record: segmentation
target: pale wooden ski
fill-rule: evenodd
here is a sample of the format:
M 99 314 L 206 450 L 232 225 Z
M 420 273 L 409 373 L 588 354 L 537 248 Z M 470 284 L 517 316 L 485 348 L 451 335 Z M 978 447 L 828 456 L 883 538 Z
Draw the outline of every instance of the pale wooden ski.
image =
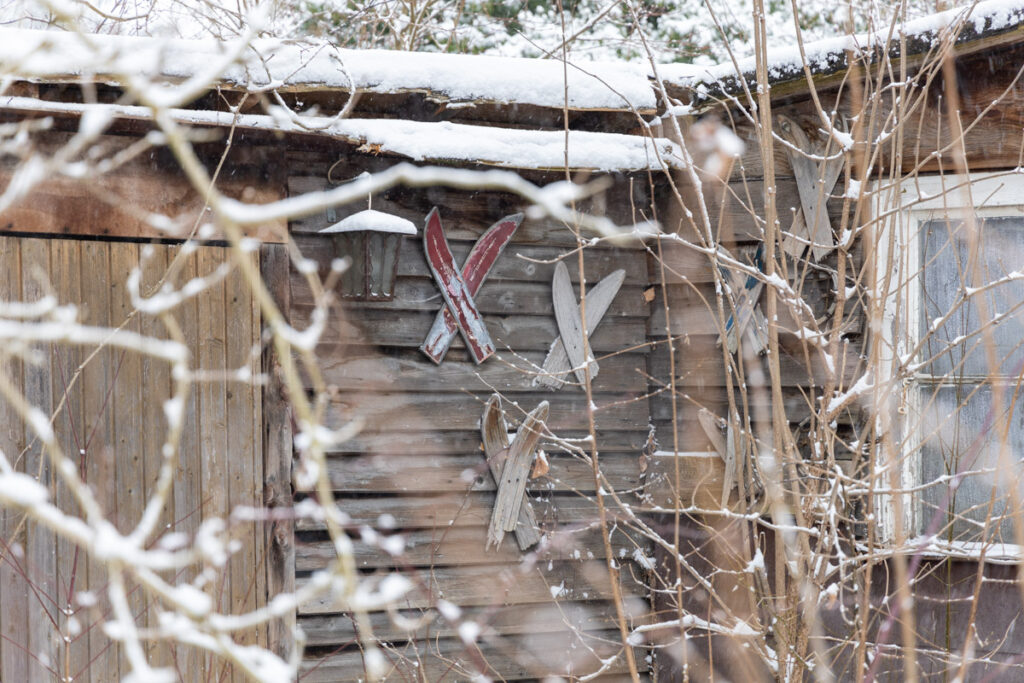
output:
M 797 239 L 783 239 L 783 249 L 791 255 L 797 257 L 804 249 L 799 237 L 810 241 L 812 260 L 818 261 L 835 247 L 835 241 L 827 208 L 827 202 L 844 166 L 844 158 L 840 155 L 820 162 L 801 153 L 814 154 L 815 150 L 806 134 L 795 121 L 780 115 L 780 130 L 787 142 L 797 149 L 787 147 L 786 151 L 795 176 L 803 214 L 801 222 L 794 219 L 791 231 Z
M 735 353 L 738 348 L 739 335 L 746 332 L 747 341 L 753 343 L 755 353 L 759 354 L 766 347 L 761 344 L 762 338 L 757 326 L 766 320 L 760 310 L 758 301 L 764 286 L 763 282 L 758 281 L 752 288 L 741 288 L 736 299 L 736 311 L 727 324 L 727 347 L 731 353 Z
M 725 463 L 722 487 L 721 498 L 722 505 L 726 507 L 730 495 L 735 485 L 737 470 L 737 459 L 735 434 L 731 421 L 727 426 L 727 433 L 726 440 L 722 438 L 719 418 L 703 407 L 698 413 L 698 420 L 703 430 L 708 437 L 717 453 Z
M 586 333 L 588 337 L 594 332 L 606 313 L 624 281 L 626 271 L 619 269 L 604 278 L 586 294 Z M 565 383 L 564 377 L 573 366 L 570 361 L 561 334 L 552 343 L 542 367 L 542 373 L 535 378 L 534 383 L 556 390 L 562 387 Z M 595 361 L 591 367 L 591 378 L 595 377 L 599 369 Z
M 720 272 L 729 289 L 729 299 L 733 305 L 733 311 L 726 320 L 724 342 L 730 353 L 737 353 L 740 336 L 745 336 L 755 354 L 759 354 L 767 348 L 768 339 L 767 332 L 767 321 L 762 312 L 758 302 L 765 283 L 761 280 L 719 264 Z M 763 266 L 760 246 L 754 258 L 754 266 L 759 269 Z M 721 252 L 730 258 L 735 259 L 725 248 L 720 247 Z
M 508 453 L 509 443 L 499 396 L 495 393 L 488 401 L 485 407 L 481 423 L 481 431 L 488 467 L 497 485 L 502 481 L 502 473 Z M 541 537 L 532 505 L 524 492 L 515 529 L 516 539 L 521 550 L 525 550 L 540 542 Z
M 583 324 L 566 265 L 561 261 L 556 265 L 552 285 L 552 293 L 555 316 L 559 333 L 575 375 L 582 385 L 585 381 L 587 363 L 594 365 L 595 369 L 591 371 L 592 376 L 596 371 L 596 363 L 590 356 L 585 346 Z
M 488 532 L 487 548 L 499 545 L 505 533 L 516 529 L 534 452 L 549 412 L 549 405 L 547 401 L 543 401 L 527 415 L 507 450 L 507 455 L 502 471 Z

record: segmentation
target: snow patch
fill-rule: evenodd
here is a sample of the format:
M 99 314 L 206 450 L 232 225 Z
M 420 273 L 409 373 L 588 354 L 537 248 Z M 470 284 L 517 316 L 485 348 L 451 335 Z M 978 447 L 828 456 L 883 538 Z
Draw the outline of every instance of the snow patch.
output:
M 355 231 L 368 231 L 409 235 L 417 235 L 417 229 L 411 221 L 398 216 L 370 209 L 368 209 L 349 216 L 334 224 L 319 231 L 324 234 L 343 233 Z
M 299 122 L 255 114 L 236 115 L 228 112 L 202 110 L 170 109 L 165 114 L 176 123 L 307 134 L 314 129 L 319 136 L 347 141 L 370 153 L 392 153 L 417 161 L 439 160 L 468 161 L 508 168 L 556 169 L 565 167 L 567 147 L 569 167 L 604 171 L 659 170 L 665 167 L 685 167 L 680 147 L 668 139 L 600 132 L 570 131 L 567 143 L 565 132 L 502 128 L 441 122 L 424 122 L 393 119 L 336 119 L 332 117 L 303 116 Z M 54 102 L 22 97 L 7 97 L 0 101 L 5 109 L 38 112 L 81 114 L 94 109 L 108 110 L 115 118 L 150 121 L 153 113 L 147 106 Z M 40 177 L 27 178 L 24 163 L 15 178 L 26 183 L 26 192 Z
M 76 33 L 23 29 L 5 29 L 0 32 L 0 63 L 7 64 L 10 76 L 57 81 L 74 81 L 86 73 L 101 81 L 119 83 L 129 80 L 179 81 L 207 75 L 212 65 L 230 61 L 219 77 L 219 83 L 253 89 L 286 88 L 329 88 L 376 93 L 428 92 L 443 100 L 530 104 L 545 107 L 579 109 L 653 109 L 656 105 L 655 93 L 648 83 L 646 66 L 641 63 L 591 62 L 565 70 L 561 61 L 520 58 L 379 50 L 346 50 L 326 42 L 271 39 L 255 39 L 234 58 L 239 46 L 214 40 L 192 40 L 91 34 L 85 42 Z

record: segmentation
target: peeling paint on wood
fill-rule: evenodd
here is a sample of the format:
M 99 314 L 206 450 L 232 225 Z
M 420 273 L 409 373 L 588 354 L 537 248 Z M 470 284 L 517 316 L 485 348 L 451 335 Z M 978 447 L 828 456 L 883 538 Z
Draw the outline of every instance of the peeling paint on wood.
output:
M 495 348 L 483 320 L 472 299 L 472 293 L 456 266 L 442 228 L 438 211 L 435 207 L 427 217 L 427 223 L 424 233 L 424 243 L 428 264 L 440 289 L 447 308 L 452 314 L 475 362 L 480 364 L 494 353 Z
M 475 297 L 490 271 L 522 221 L 523 214 L 517 214 L 502 219 L 493 225 L 476 243 L 465 260 L 461 273 L 470 297 Z M 421 348 L 426 355 L 438 364 L 442 361 L 450 346 L 458 329 L 458 324 L 451 310 L 446 305 L 437 315 L 428 335 Z M 428 218 L 428 226 L 431 217 L 435 216 L 436 208 Z

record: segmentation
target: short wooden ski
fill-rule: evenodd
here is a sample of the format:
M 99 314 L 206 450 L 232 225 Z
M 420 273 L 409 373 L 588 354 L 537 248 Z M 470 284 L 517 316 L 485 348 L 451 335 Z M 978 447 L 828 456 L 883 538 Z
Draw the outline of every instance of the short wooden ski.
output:
M 505 532 L 516 530 L 534 453 L 549 413 L 549 405 L 547 401 L 543 401 L 527 415 L 508 448 L 498 487 L 496 498 L 488 531 L 487 548 L 500 545 Z
M 457 267 L 442 228 L 439 213 L 435 207 L 428 216 L 424 236 L 425 253 L 428 265 L 441 291 L 442 296 L 458 327 L 475 362 L 479 364 L 495 352 L 495 347 L 488 333 L 482 317 L 476 307 L 470 290 Z
M 488 466 L 496 484 L 500 485 L 509 447 L 508 435 L 499 396 L 494 393 L 487 403 L 481 421 L 481 431 Z M 533 508 L 525 493 L 519 510 L 515 533 L 520 550 L 525 550 L 540 542 L 541 537 Z
M 620 269 L 605 277 L 586 294 L 585 328 L 588 336 L 593 333 L 603 318 L 622 285 L 625 277 L 625 271 Z M 564 377 L 573 367 L 568 355 L 561 333 L 552 344 L 542 367 L 542 373 L 537 376 L 534 383 L 556 390 L 562 387 L 565 383 Z M 591 378 L 596 377 L 599 368 L 594 360 L 590 367 Z M 556 278 L 558 275 L 558 269 L 556 265 Z M 553 282 L 553 299 L 555 287 Z M 573 294 L 573 303 L 575 306 L 575 298 Z M 563 271 L 565 266 L 561 264 Z
M 584 339 L 584 327 L 579 306 L 573 293 L 567 267 L 560 260 L 555 269 L 552 286 L 554 312 L 559 333 L 570 363 L 577 378 L 582 385 L 585 381 L 587 364 L 593 365 L 592 375 L 596 371 L 597 365 L 590 355 Z
M 461 274 L 471 298 L 476 295 L 494 264 L 523 220 L 523 214 L 516 214 L 504 218 L 494 224 L 484 233 L 471 250 L 463 265 Z M 428 334 L 420 348 L 430 359 L 439 364 L 444 358 L 460 326 L 446 304 L 438 313 Z M 437 212 L 436 208 L 431 213 L 432 217 Z
M 754 353 L 759 354 L 767 348 L 767 323 L 758 303 L 765 283 L 758 278 L 724 267 L 720 265 L 720 271 L 729 289 L 734 311 L 726 321 L 724 342 L 730 353 L 736 353 L 740 337 L 745 335 Z M 763 270 L 763 245 L 759 245 L 754 257 L 754 265 L 759 271 Z M 726 249 L 720 248 L 727 257 L 734 258 Z

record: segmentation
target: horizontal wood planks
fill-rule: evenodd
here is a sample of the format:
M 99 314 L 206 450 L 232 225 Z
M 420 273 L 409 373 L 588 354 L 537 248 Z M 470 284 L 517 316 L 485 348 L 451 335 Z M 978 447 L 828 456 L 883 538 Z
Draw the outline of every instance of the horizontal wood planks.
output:
M 430 311 L 360 308 L 350 306 L 345 309 L 345 318 L 334 316 L 329 319 L 323 338 L 327 342 L 395 348 L 418 348 L 433 322 L 434 314 Z M 485 324 L 500 353 L 523 351 L 546 351 L 557 332 L 557 326 L 553 318 L 541 315 L 515 314 L 495 315 L 485 315 Z M 611 320 L 605 321 L 597 330 L 590 341 L 594 355 L 644 349 L 646 344 L 646 321 L 642 318 L 624 318 L 617 325 Z M 293 319 L 298 327 L 305 327 L 309 322 L 313 308 L 295 305 L 293 309 Z M 468 358 L 462 337 L 456 337 L 445 360 Z
M 400 534 L 404 547 L 401 557 L 403 563 L 409 566 L 420 567 L 442 564 L 450 566 L 494 564 L 519 564 L 524 558 L 511 533 L 495 550 L 484 551 L 488 531 L 485 526 L 406 531 Z M 553 536 L 537 550 L 537 561 L 591 559 L 605 557 L 599 531 L 582 526 L 582 530 L 567 530 Z M 312 540 L 298 539 L 296 571 L 315 571 L 337 555 L 329 539 L 317 538 Z M 392 567 L 396 559 L 388 551 L 375 546 L 357 542 L 358 566 L 362 570 Z M 614 555 L 631 556 L 637 541 L 616 535 L 612 546 Z M 596 516 L 589 521 L 596 523 Z
M 776 143 L 775 184 L 769 189 L 762 178 L 761 152 L 745 122 L 735 132 L 749 143 L 729 178 L 707 177 L 701 198 L 686 178 L 680 178 L 680 191 L 692 215 L 699 216 L 697 198 L 704 200 L 708 219 L 695 228 L 670 194 L 661 210 L 682 239 L 664 239 L 650 247 L 648 297 L 652 300 L 648 322 L 651 422 L 655 429 L 657 450 L 691 453 L 712 449 L 696 417 L 702 407 L 721 419 L 730 415 L 730 390 L 741 416 L 753 420 L 758 411 L 771 415 L 766 356 L 743 360 L 741 354 L 726 357 L 719 341 L 725 322 L 735 311 L 718 289 L 721 279 L 712 250 L 722 244 L 743 264 L 752 264 L 755 251 L 764 243 L 765 195 L 770 190 L 778 211 L 780 229 L 788 231 L 803 203 L 784 146 Z M 844 284 L 832 279 L 839 256 L 834 249 L 815 264 L 776 252 L 776 274 L 786 283 L 760 278 L 778 301 L 779 365 L 783 409 L 800 445 L 810 420 L 828 397 L 822 397 L 823 388 L 830 383 L 839 393 L 850 386 L 866 371 L 863 355 L 864 297 L 864 246 L 857 242 L 846 253 Z M 658 497 L 657 503 L 670 508 L 674 489 L 684 507 L 697 502 L 718 508 L 724 477 L 723 463 L 717 458 L 658 456 L 649 461 L 645 490 Z M 844 225 L 844 211 L 854 212 L 855 202 L 844 199 L 845 181 L 841 178 L 824 206 L 834 232 Z M 781 103 L 776 111 L 794 119 L 814 138 L 819 131 L 807 102 Z M 836 323 L 832 318 L 838 296 L 849 296 L 844 304 L 843 337 L 834 360 L 821 351 Z M 854 402 L 830 419 L 846 430 L 859 419 L 859 406 Z M 704 482 L 719 493 L 709 496 L 697 482 Z M 680 480 L 675 482 L 678 463 Z
M 574 560 L 567 562 L 551 562 L 523 571 L 519 564 L 503 565 L 480 565 L 464 567 L 440 566 L 417 572 L 413 576 L 419 579 L 414 589 L 404 596 L 399 606 L 403 608 L 422 609 L 433 607 L 439 597 L 462 607 L 487 606 L 496 607 L 513 604 L 549 605 L 553 603 L 553 586 L 558 599 L 573 602 L 589 600 L 607 600 L 612 592 L 605 563 L 597 560 Z M 321 596 L 299 607 L 300 616 L 344 613 L 343 605 L 330 596 Z M 309 582 L 300 576 L 296 584 L 301 588 Z
M 462 618 L 482 624 L 484 633 L 501 634 L 555 633 L 565 630 L 567 622 L 583 631 L 609 630 L 614 627 L 614 608 L 606 602 L 595 600 L 546 605 L 526 604 L 505 606 L 501 611 L 485 606 L 466 607 L 462 609 Z M 398 612 L 406 621 L 398 625 L 387 613 L 373 613 L 371 623 L 375 636 L 389 642 L 400 641 L 407 638 L 456 637 L 458 628 L 433 609 L 419 610 L 411 609 Z M 308 617 L 303 621 L 309 647 L 320 647 L 356 638 L 357 632 L 351 617 L 346 615 L 318 615 Z
M 546 351 L 523 351 L 515 353 L 500 353 L 484 373 L 479 365 L 448 356 L 441 365 L 435 365 L 417 350 L 393 349 L 389 355 L 381 355 L 373 351 L 350 347 L 323 361 L 321 368 L 324 379 L 331 387 L 343 392 L 408 391 L 447 393 L 484 392 L 490 390 L 520 392 L 548 392 L 533 383 L 543 364 Z M 614 353 L 619 358 L 592 380 L 596 392 L 614 392 L 635 384 L 639 374 L 637 369 L 643 367 L 646 349 L 641 348 L 629 353 L 610 352 L 600 355 L 599 359 Z M 565 378 L 573 386 L 577 385 L 574 376 Z
M 357 395 L 341 393 L 331 401 L 331 414 L 327 420 L 329 426 L 338 426 L 349 419 L 360 418 L 369 429 L 401 431 L 452 430 L 473 430 L 477 427 L 482 409 L 481 397 L 455 393 L 415 395 L 408 393 L 380 393 Z M 520 405 L 506 411 L 507 416 L 518 421 L 524 417 L 523 412 L 543 400 L 551 401 L 551 411 L 545 426 L 556 437 L 560 430 L 585 429 L 585 423 L 580 424 L 589 406 L 581 390 L 569 390 L 549 395 L 538 391 L 517 396 Z M 629 393 L 611 393 L 594 398 L 594 414 L 598 430 L 633 431 L 639 425 L 645 428 L 648 412 L 645 400 Z
M 471 492 L 458 495 L 443 494 L 429 495 L 405 495 L 367 494 L 362 497 L 349 499 L 344 509 L 354 525 L 378 525 L 382 515 L 389 515 L 389 524 L 381 526 L 385 532 L 395 529 L 443 529 L 459 527 L 486 526 L 493 506 L 494 492 Z M 554 529 L 561 523 L 580 525 L 592 523 L 597 519 L 597 509 L 593 498 L 574 494 L 562 494 L 532 498 L 538 521 L 543 528 Z M 322 522 L 303 518 L 297 521 L 297 531 L 324 530 Z M 636 503 L 635 497 L 623 495 L 627 503 Z M 611 518 L 618 517 L 614 511 L 608 511 Z
M 364 427 L 352 440 L 329 448 L 328 476 L 353 529 L 372 527 L 378 531 L 356 542 L 356 566 L 365 572 L 399 568 L 419 586 L 399 606 L 429 609 L 441 596 L 488 623 L 504 624 L 501 633 L 485 643 L 485 649 L 506 652 L 492 673 L 506 680 L 559 673 L 567 652 L 586 649 L 557 613 L 603 615 L 583 622 L 581 630 L 617 640 L 611 621 L 610 589 L 593 496 L 598 484 L 585 457 L 589 402 L 574 375 L 561 391 L 551 392 L 533 382 L 558 331 L 553 309 L 551 283 L 557 259 L 565 259 L 576 298 L 580 279 L 571 231 L 550 221 L 525 220 L 473 299 L 497 348 L 496 356 L 477 366 L 458 337 L 439 366 L 418 350 L 443 303 L 424 258 L 421 238 L 402 240 L 394 301 L 334 304 L 317 353 L 329 394 L 325 421 L 334 428 L 358 418 Z M 636 243 L 622 247 L 588 248 L 584 254 L 584 275 L 589 288 L 616 269 L 625 269 L 624 283 L 590 342 L 602 370 L 593 383 L 597 438 L 606 482 L 631 505 L 640 504 L 633 493 L 641 486 L 639 451 L 648 436 L 647 354 L 646 250 Z M 480 422 L 485 403 L 493 392 L 501 392 L 510 432 L 543 400 L 551 403 L 540 445 L 548 456 L 549 470 L 527 482 L 527 493 L 544 536 L 540 545 L 523 553 L 509 533 L 497 549 L 485 550 L 496 487 L 482 451 Z M 482 232 L 497 220 L 522 209 L 514 197 L 498 193 L 432 189 L 394 190 L 373 199 L 373 208 L 409 218 L 421 229 L 428 210 L 437 204 L 456 263 L 461 263 Z M 315 634 L 308 657 L 309 680 L 343 680 L 363 676 L 361 657 L 352 651 L 329 652 L 353 639 L 352 625 L 336 614 L 340 606 L 328 599 L 300 607 L 300 625 Z M 457 677 L 471 662 L 450 630 L 417 632 L 412 638 L 427 676 Z M 335 554 L 320 522 L 298 519 L 295 564 L 301 586 L 309 573 L 326 566 Z M 334 255 L 331 241 L 313 233 L 358 206 L 292 223 L 297 247 L 326 275 Z M 300 329 L 310 321 L 316 301 L 305 276 L 293 270 L 290 280 L 292 321 Z M 538 639 L 533 655 L 514 654 L 535 610 L 554 640 Z M 629 205 L 629 184 L 619 182 L 604 197 L 620 216 Z M 630 558 L 639 542 L 617 531 L 611 536 L 615 557 Z M 376 542 L 377 534 L 401 536 L 405 552 L 396 558 Z M 323 180 L 296 176 L 288 182 L 291 192 L 324 189 Z M 395 645 L 410 638 L 387 626 L 382 613 L 370 615 Z M 624 593 L 641 596 L 645 590 L 623 571 Z M 536 663 L 555 651 L 560 654 L 539 670 Z
M 543 678 L 557 673 L 574 679 L 602 668 L 609 673 L 628 674 L 625 662 L 614 643 L 618 636 L 617 632 L 593 633 L 583 640 L 589 647 L 582 647 L 567 631 L 552 634 L 506 636 L 468 646 L 459 639 L 438 639 L 391 644 L 385 651 L 385 658 L 388 663 L 386 680 L 472 680 L 478 674 L 500 677 L 506 680 Z M 353 648 L 345 652 L 329 655 L 318 661 L 310 661 L 304 668 L 301 680 L 319 683 L 347 680 L 348 672 L 362 669 L 362 656 L 358 649 Z
M 390 490 L 403 493 L 426 493 L 480 491 L 494 491 L 496 486 L 477 449 L 466 454 L 453 450 L 443 459 L 428 457 L 421 453 L 363 454 L 331 458 L 328 465 L 329 475 L 334 490 L 353 492 L 372 490 Z M 530 488 L 536 490 L 593 492 L 595 485 L 590 464 L 578 457 L 549 450 L 547 454 L 550 469 L 546 474 L 533 480 Z M 617 490 L 634 488 L 640 484 L 635 452 L 617 453 L 604 451 L 601 455 L 602 472 Z
M 526 220 L 504 253 L 489 271 L 487 282 L 492 284 L 498 281 L 512 281 L 550 284 L 554 269 L 554 260 L 565 256 L 566 248 L 555 245 L 529 244 L 517 241 L 530 222 Z M 626 269 L 625 285 L 645 285 L 647 281 L 646 265 L 639 259 L 622 259 L 616 249 L 589 249 L 586 254 L 584 273 L 591 285 L 608 273 L 619 268 Z M 413 238 L 402 239 L 397 270 L 399 277 L 430 278 L 421 241 Z M 314 260 L 322 272 L 327 271 L 334 256 L 329 250 L 330 238 L 324 235 L 298 233 L 293 236 L 296 246 L 306 258 Z M 469 237 L 459 240 L 451 239 L 451 248 L 457 262 L 462 263 L 474 243 Z M 571 281 L 578 282 L 579 273 L 574 257 L 569 272 Z M 447 230 L 458 219 L 442 215 Z M 422 229 L 423 217 L 415 222 L 417 229 Z M 302 283 L 293 280 L 293 284 L 303 288 Z M 481 225 L 480 234 L 488 226 Z

